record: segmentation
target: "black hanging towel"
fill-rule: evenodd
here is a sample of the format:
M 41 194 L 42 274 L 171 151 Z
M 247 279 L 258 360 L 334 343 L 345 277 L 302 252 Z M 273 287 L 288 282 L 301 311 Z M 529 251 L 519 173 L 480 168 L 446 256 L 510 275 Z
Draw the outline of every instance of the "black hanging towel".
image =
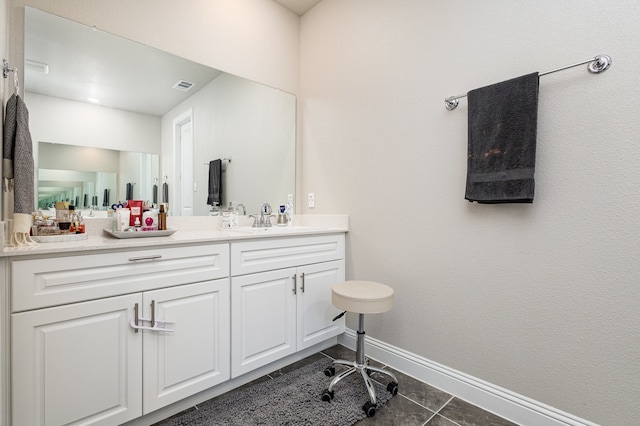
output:
M 222 202 L 222 161 L 219 159 L 210 161 L 209 166 L 208 196 L 207 200 L 207 204 L 213 206 L 215 205 L 220 206 Z
M 481 203 L 532 203 L 534 196 L 534 177 L 536 144 L 539 77 L 537 72 L 471 91 L 467 94 L 468 100 L 468 161 L 465 199 Z

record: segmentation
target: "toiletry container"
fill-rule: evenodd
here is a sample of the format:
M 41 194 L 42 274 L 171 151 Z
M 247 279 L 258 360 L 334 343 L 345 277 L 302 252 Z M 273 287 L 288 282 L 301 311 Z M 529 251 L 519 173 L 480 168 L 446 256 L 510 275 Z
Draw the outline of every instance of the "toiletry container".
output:
M 166 230 L 166 213 L 164 204 L 160 204 L 160 210 L 158 216 L 158 229 L 161 230 Z

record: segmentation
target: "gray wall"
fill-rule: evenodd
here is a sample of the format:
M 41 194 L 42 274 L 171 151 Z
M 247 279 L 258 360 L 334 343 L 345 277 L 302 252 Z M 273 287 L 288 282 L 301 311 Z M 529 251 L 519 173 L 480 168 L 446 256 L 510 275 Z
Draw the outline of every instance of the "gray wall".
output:
M 348 238 L 348 278 L 377 280 L 394 286 L 397 300 L 392 312 L 368 319 L 368 335 L 589 420 L 608 425 L 638 424 L 640 392 L 640 151 L 640 87 L 638 83 L 640 32 L 640 1 L 565 1 L 547 0 L 534 2 L 453 0 L 445 1 L 403 0 L 324 0 L 301 19 L 301 79 L 300 98 L 303 114 L 302 192 L 315 192 L 316 213 L 348 212 L 351 228 Z M 535 71 L 545 71 L 584 60 L 603 52 L 613 56 L 613 66 L 602 75 L 591 75 L 582 67 L 541 77 L 537 143 L 536 198 L 533 205 L 476 205 L 464 200 L 466 168 L 467 106 L 465 98 L 454 112 L 445 110 L 443 98 Z M 353 316 L 347 325 L 357 327 Z

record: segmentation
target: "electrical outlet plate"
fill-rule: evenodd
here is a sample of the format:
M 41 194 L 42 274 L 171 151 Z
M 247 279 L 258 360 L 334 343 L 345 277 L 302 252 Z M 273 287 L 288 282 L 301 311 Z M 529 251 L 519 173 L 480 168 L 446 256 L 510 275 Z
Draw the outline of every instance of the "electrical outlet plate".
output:
M 287 199 L 287 201 L 288 205 L 293 206 L 294 201 L 293 194 L 288 194 Z
M 315 206 L 315 197 L 314 193 L 308 193 L 308 207 L 310 208 L 314 208 Z

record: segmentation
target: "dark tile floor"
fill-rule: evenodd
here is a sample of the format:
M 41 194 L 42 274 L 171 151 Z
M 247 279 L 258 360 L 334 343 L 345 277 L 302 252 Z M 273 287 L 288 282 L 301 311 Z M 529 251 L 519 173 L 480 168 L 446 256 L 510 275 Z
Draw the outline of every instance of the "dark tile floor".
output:
M 427 426 L 515 426 L 515 424 L 457 398 L 441 390 L 389 368 L 398 379 L 399 393 L 378 410 L 374 417 L 364 419 L 357 423 L 358 426 L 378 425 Z M 334 359 L 355 359 L 355 352 L 341 345 L 336 345 L 322 352 L 322 354 Z M 372 360 L 370 365 L 378 367 L 384 367 Z M 385 376 L 380 382 L 385 385 L 389 380 Z M 376 374 L 370 376 L 375 380 Z
M 355 425 L 360 426 L 380 425 L 386 426 L 516 426 L 515 424 L 479 408 L 445 392 L 371 360 L 369 365 L 390 369 L 398 379 L 399 392 L 377 411 L 373 417 L 361 420 Z M 273 372 L 243 386 L 250 386 L 260 381 L 269 380 L 313 362 L 323 357 L 351 360 L 355 360 L 355 352 L 341 345 L 337 345 Z M 375 380 L 380 377 L 380 382 L 386 387 L 389 378 L 375 373 L 370 376 Z M 363 404 L 367 397 L 363 386 Z M 161 426 L 162 422 L 153 426 Z M 331 379 L 327 378 L 327 385 Z

